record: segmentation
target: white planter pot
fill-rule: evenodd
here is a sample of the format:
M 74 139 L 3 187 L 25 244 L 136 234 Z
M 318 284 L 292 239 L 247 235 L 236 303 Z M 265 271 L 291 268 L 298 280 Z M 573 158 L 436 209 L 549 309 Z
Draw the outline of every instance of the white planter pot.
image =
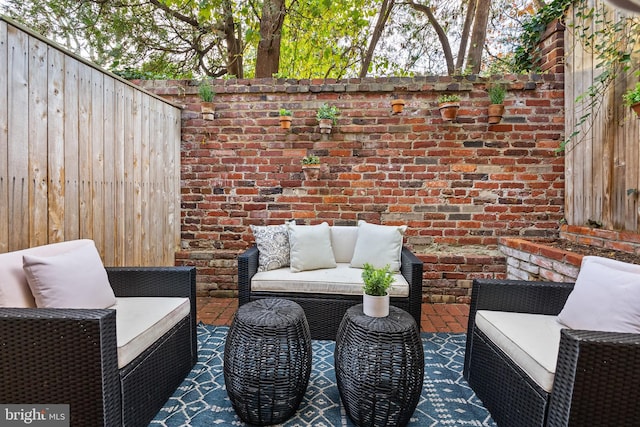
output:
M 385 317 L 389 315 L 389 295 L 381 296 L 375 296 L 363 294 L 363 310 L 364 314 L 373 317 Z

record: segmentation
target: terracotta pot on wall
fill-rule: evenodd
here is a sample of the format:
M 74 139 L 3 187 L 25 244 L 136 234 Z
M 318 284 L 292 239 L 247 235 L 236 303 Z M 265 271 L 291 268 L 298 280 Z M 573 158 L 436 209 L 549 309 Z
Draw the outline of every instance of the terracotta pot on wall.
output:
M 292 120 L 292 117 L 290 116 L 280 116 L 280 125 L 282 129 L 290 129 Z
M 504 104 L 490 104 L 488 108 L 488 123 L 491 124 L 496 124 L 500 122 L 504 113 Z
M 306 180 L 314 180 L 318 179 L 320 173 L 321 165 L 319 164 L 306 164 L 308 165 L 303 165 L 302 168 Z
M 398 114 L 402 112 L 405 105 L 405 101 L 402 99 L 395 99 L 391 101 L 392 110 L 393 114 Z
M 637 104 L 633 104 L 631 107 L 637 115 L 639 118 L 640 116 L 640 103 L 635 103 Z
M 320 133 L 327 134 L 331 133 L 332 129 L 333 121 L 330 119 L 320 119 L 319 122 Z
M 203 102 L 205 101 L 201 102 L 201 108 L 202 116 L 204 120 L 214 120 L 215 106 L 213 102 Z
M 459 102 L 445 102 L 439 104 L 439 109 L 443 120 L 452 121 L 456 119 L 458 111 L 460 104 Z

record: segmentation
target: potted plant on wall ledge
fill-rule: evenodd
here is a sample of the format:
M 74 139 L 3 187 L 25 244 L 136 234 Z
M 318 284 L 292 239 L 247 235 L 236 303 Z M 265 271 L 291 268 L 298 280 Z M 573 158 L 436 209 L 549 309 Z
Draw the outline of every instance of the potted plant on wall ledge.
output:
M 438 97 L 438 104 L 442 119 L 448 121 L 452 121 L 456 119 L 459 107 L 460 107 L 460 97 L 457 95 L 443 94 Z
M 339 109 L 334 106 L 330 106 L 325 103 L 318 109 L 317 114 L 317 119 L 319 123 L 320 133 L 327 134 L 331 133 L 333 124 L 334 126 L 337 121 L 337 117 L 340 113 Z
M 504 113 L 504 100 L 506 93 L 505 87 L 499 84 L 491 85 L 488 91 L 490 100 L 490 104 L 488 108 L 488 124 L 496 124 L 500 122 Z
M 204 120 L 214 120 L 215 107 L 213 103 L 213 99 L 215 95 L 213 88 L 209 80 L 205 80 L 199 83 L 198 93 L 201 100 L 201 109 L 202 115 Z
M 629 106 L 634 110 L 638 117 L 640 117 L 640 82 L 638 82 L 634 88 L 627 91 L 623 96 L 624 101 L 625 105 Z
M 314 155 L 305 156 L 302 160 L 302 169 L 305 176 L 305 179 L 309 180 L 313 179 L 314 180 L 318 178 L 319 176 L 321 166 L 319 157 Z
M 284 129 L 290 129 L 291 124 L 292 120 L 292 113 L 290 110 L 283 108 L 282 107 L 279 111 L 280 123 L 281 128 Z
M 392 272 L 389 271 L 389 264 L 382 268 L 376 269 L 370 263 L 365 263 L 363 267 L 362 278 L 364 282 L 363 291 L 363 310 L 364 314 L 373 317 L 386 317 L 389 313 L 389 304 L 390 300 L 388 291 L 395 279 Z

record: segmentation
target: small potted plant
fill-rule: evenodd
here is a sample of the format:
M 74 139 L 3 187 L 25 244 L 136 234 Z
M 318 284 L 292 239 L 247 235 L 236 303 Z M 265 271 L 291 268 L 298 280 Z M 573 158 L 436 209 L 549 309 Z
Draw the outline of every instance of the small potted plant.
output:
M 320 132 L 326 134 L 331 133 L 332 127 L 337 121 L 337 117 L 340 113 L 339 109 L 334 106 L 330 106 L 325 103 L 318 109 L 317 114 L 317 119 L 319 123 Z
M 291 124 L 292 120 L 292 111 L 284 108 L 279 109 L 280 125 L 283 130 L 284 129 L 290 129 Z
M 452 121 L 456 119 L 458 110 L 460 106 L 460 98 L 458 95 L 448 94 L 443 94 L 438 97 L 438 104 L 441 115 L 444 120 L 448 121 Z
M 394 281 L 393 273 L 389 269 L 389 263 L 381 268 L 376 268 L 369 263 L 365 263 L 362 270 L 362 279 L 364 283 L 362 289 L 365 293 L 362 297 L 362 302 L 364 314 L 373 317 L 385 317 L 389 315 L 389 289 Z
M 306 179 L 308 180 L 313 179 L 317 179 L 319 176 L 321 166 L 319 157 L 314 155 L 305 156 L 302 160 L 302 169 Z
M 199 83 L 198 93 L 201 100 L 201 110 L 204 120 L 213 120 L 214 118 L 215 108 L 213 103 L 213 99 L 215 95 L 213 88 L 209 80 L 204 80 Z
M 388 291 L 395 279 L 390 269 L 389 265 L 377 269 L 369 263 L 365 263 L 363 267 L 362 278 L 364 282 L 363 291 L 363 308 L 364 314 L 373 317 L 386 317 L 389 313 L 389 295 Z
M 634 88 L 629 90 L 623 95 L 623 99 L 625 104 L 633 109 L 640 118 L 640 82 L 638 82 Z
M 506 94 L 506 90 L 504 86 L 499 84 L 491 85 L 488 91 L 490 100 L 490 104 L 488 108 L 488 124 L 496 124 L 500 122 L 504 113 L 504 99 Z
M 391 100 L 391 105 L 393 114 L 398 114 L 402 112 L 405 105 L 405 100 L 400 98 L 396 99 Z

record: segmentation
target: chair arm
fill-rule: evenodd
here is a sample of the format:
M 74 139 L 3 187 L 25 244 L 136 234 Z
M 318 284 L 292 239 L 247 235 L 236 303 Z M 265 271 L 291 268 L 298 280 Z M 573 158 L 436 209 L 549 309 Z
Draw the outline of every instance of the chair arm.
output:
M 119 425 L 121 411 L 120 380 L 118 370 L 115 310 L 21 308 L 0 308 L 0 402 L 21 403 L 69 403 L 73 425 Z
M 409 285 L 409 313 L 414 317 L 419 328 L 421 320 L 422 296 L 423 272 L 423 262 L 413 253 L 406 247 L 403 247 L 401 253 L 401 260 L 400 271 L 402 275 L 407 281 Z
M 251 279 L 256 273 L 258 268 L 259 252 L 257 246 L 253 245 L 244 252 L 238 256 L 238 292 L 239 304 L 240 306 L 250 301 L 251 287 Z
M 475 318 L 477 310 L 487 310 L 541 314 L 556 315 L 560 312 L 573 288 L 573 283 L 551 282 L 532 281 L 501 279 L 474 279 L 473 283 L 471 301 L 469 311 L 465 357 L 464 377 L 468 379 L 468 373 L 473 347 L 473 335 L 475 328 Z
M 604 332 L 562 329 L 556 372 L 549 408 L 548 425 L 558 426 L 575 425 L 637 425 L 640 415 L 640 334 Z

